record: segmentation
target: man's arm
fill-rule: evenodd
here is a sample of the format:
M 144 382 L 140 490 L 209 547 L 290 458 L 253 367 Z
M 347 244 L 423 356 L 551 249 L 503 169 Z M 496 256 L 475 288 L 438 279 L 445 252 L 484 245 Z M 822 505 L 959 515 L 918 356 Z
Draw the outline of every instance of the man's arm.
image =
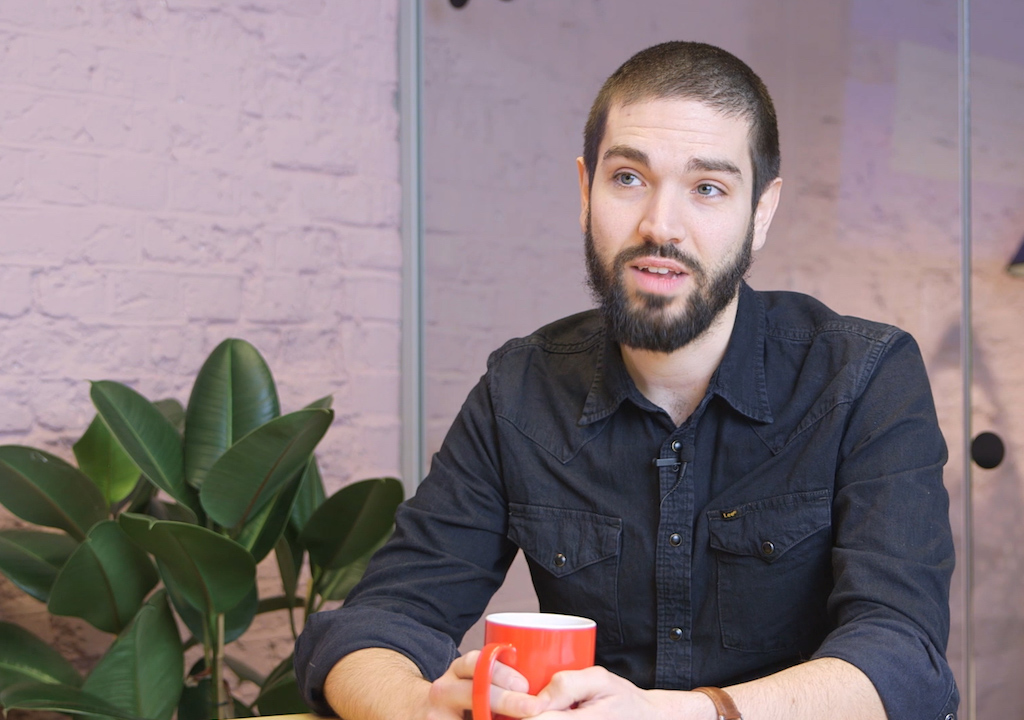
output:
M 424 713 L 431 684 L 424 679 L 415 664 L 405 656 L 394 651 L 380 648 L 370 648 L 357 651 L 341 659 L 327 675 L 324 685 L 324 694 L 329 704 L 342 720 L 386 720 L 392 718 L 407 718 L 411 720 L 428 717 Z M 454 717 L 461 720 L 461 714 Z
M 834 720 L 886 720 L 886 714 L 878 694 L 867 676 L 853 665 L 835 658 L 823 658 L 789 668 L 772 675 L 726 689 L 745 720 L 817 720 L 822 717 Z M 549 709 L 531 720 L 559 720 L 577 717 L 595 720 L 641 717 L 651 720 L 713 720 L 716 716 L 712 702 L 702 693 L 658 690 L 644 691 L 598 667 L 587 670 L 559 674 L 539 696 Z
M 456 659 L 444 674 L 432 683 L 424 679 L 415 663 L 400 653 L 382 648 L 369 648 L 351 653 L 336 664 L 328 674 L 324 687 L 325 698 L 342 720 L 462 720 L 472 704 L 472 676 L 479 652 L 475 651 Z M 496 687 L 492 692 L 491 704 L 494 712 L 516 717 L 534 716 L 544 708 L 538 698 L 525 694 L 528 684 L 525 677 L 499 662 L 492 677 Z
M 398 508 L 394 535 L 374 557 L 360 583 L 350 592 L 342 607 L 311 614 L 295 645 L 295 675 L 306 703 L 316 712 L 328 714 L 332 711 L 326 689 L 327 676 L 342 659 L 366 648 L 388 648 L 415 666 L 414 678 L 440 678 L 458 655 L 458 642 L 487 606 L 487 602 L 501 583 L 517 549 L 507 538 L 507 508 L 501 493 L 497 461 L 497 440 L 487 383 L 483 381 L 472 391 L 432 463 L 431 471 L 412 497 Z M 373 692 L 378 697 L 401 699 L 405 686 L 398 686 L 394 693 Z M 360 680 L 374 683 L 374 674 L 367 672 Z M 361 685 L 345 685 L 359 694 Z M 406 716 L 384 713 L 389 720 Z
M 825 717 L 834 720 L 886 720 L 886 713 L 876 689 L 866 675 L 854 665 L 836 658 L 820 658 L 779 672 L 770 676 L 729 688 L 729 692 L 746 720 L 800 720 Z
M 431 684 L 422 677 L 414 662 L 391 650 L 372 648 L 355 652 L 338 662 L 327 676 L 324 695 L 342 720 L 462 720 L 471 703 L 471 680 L 477 652 L 458 658 L 441 678 Z M 538 720 L 556 720 L 585 714 L 587 718 L 615 720 L 625 717 L 643 717 L 652 720 L 704 720 L 716 717 L 710 699 L 700 693 L 657 690 L 645 691 L 601 668 L 559 674 L 536 699 L 522 693 L 527 682 L 506 666 L 497 667 L 494 682 L 513 691 L 495 690 L 491 700 L 495 712 Z M 728 689 L 745 720 L 816 720 L 824 716 L 834 720 L 887 720 L 879 696 L 868 678 L 854 666 L 836 658 L 822 658 Z

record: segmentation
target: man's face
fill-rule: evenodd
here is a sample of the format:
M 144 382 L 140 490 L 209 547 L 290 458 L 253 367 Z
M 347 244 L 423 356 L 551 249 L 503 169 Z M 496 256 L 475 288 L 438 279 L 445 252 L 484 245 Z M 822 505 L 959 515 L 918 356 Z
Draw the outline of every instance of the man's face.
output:
M 761 248 L 778 198 L 780 179 L 769 185 L 752 214 L 750 208 L 753 174 L 748 141 L 749 125 L 745 119 L 729 117 L 693 100 L 659 99 L 611 107 L 591 187 L 580 160 L 582 209 L 581 222 L 585 234 L 589 283 L 618 342 L 639 349 L 670 353 L 702 335 L 735 300 L 739 284 L 750 265 L 753 251 Z

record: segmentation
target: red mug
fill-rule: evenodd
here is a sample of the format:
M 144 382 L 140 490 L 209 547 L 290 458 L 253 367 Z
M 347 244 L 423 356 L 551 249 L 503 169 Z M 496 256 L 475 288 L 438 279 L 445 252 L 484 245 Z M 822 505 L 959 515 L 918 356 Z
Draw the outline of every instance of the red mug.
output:
M 529 694 L 535 695 L 549 683 L 553 675 L 559 671 L 588 668 L 594 664 L 596 633 L 596 623 L 590 619 L 560 614 L 523 612 L 489 614 L 485 621 L 485 644 L 476 664 L 473 680 L 473 720 L 491 720 L 490 703 L 490 691 L 495 662 L 499 659 L 522 674 L 529 683 Z M 506 716 L 494 716 L 499 720 L 503 720 Z

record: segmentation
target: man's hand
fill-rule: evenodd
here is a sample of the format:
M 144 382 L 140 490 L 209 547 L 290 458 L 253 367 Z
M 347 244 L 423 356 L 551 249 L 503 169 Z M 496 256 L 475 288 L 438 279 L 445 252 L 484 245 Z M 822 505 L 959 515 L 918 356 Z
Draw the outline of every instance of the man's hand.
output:
M 853 665 L 835 658 L 819 658 L 759 679 L 727 688 L 743 715 L 754 720 L 813 720 L 824 717 L 834 720 L 884 720 L 887 716 L 876 690 L 866 675 Z M 639 718 L 646 720 L 710 720 L 716 717 L 713 702 L 702 693 L 661 690 L 641 690 L 631 683 L 599 667 L 558 673 L 537 698 L 547 709 L 529 720 L 617 720 Z
M 429 720 L 462 720 L 464 712 L 472 708 L 472 694 L 473 674 L 480 651 L 473 651 L 456 659 L 442 676 L 432 683 L 429 695 L 429 707 L 437 711 L 437 715 L 428 715 Z M 529 686 L 528 682 L 520 673 L 508 666 L 498 662 L 494 668 L 490 697 L 492 714 L 499 714 L 515 718 L 523 718 L 535 715 L 546 707 L 537 697 L 526 694 Z
M 716 716 L 713 703 L 704 694 L 685 692 L 645 691 L 628 681 L 597 666 L 582 670 L 556 673 L 549 685 L 538 694 L 537 699 L 548 709 L 530 720 L 618 720 L 625 718 L 642 718 L 646 720 L 710 720 Z
M 431 684 L 424 680 L 415 664 L 403 655 L 388 649 L 371 648 L 354 652 L 337 663 L 328 675 L 325 687 L 326 698 L 340 718 L 351 720 L 464 720 L 472 706 L 472 679 L 479 650 L 456 659 L 442 676 Z M 528 682 L 520 673 L 501 663 L 496 663 L 492 679 L 491 702 L 492 713 L 515 718 L 535 716 L 547 707 L 538 698 L 527 694 Z

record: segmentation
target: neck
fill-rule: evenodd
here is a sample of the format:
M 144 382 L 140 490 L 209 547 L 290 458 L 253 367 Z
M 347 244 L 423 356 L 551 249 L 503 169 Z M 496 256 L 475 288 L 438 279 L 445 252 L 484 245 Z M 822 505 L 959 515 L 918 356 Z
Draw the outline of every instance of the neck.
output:
M 626 368 L 637 387 L 644 396 L 668 412 L 678 427 L 695 411 L 705 394 L 711 378 L 724 356 L 735 322 L 739 294 L 730 303 L 704 333 L 686 345 L 670 353 L 643 350 L 622 345 L 621 350 Z

